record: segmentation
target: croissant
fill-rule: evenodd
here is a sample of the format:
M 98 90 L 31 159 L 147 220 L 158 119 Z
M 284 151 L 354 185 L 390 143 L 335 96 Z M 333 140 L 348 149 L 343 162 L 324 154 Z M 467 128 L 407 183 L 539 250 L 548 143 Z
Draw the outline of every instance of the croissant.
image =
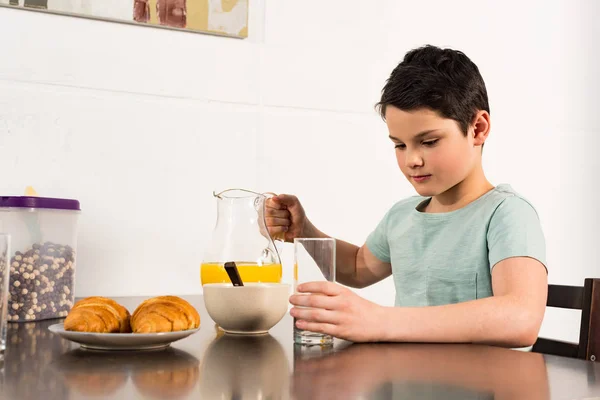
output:
M 200 317 L 196 309 L 189 303 L 185 300 L 176 296 L 159 296 L 144 301 L 134 311 L 131 318 L 131 328 L 134 333 L 149 333 L 178 331 L 198 328 L 200 324 Z
M 71 331 L 105 333 L 126 333 L 131 332 L 130 323 L 130 314 L 127 309 L 113 300 L 103 297 L 96 296 L 86 298 L 75 303 L 64 322 L 64 329 Z

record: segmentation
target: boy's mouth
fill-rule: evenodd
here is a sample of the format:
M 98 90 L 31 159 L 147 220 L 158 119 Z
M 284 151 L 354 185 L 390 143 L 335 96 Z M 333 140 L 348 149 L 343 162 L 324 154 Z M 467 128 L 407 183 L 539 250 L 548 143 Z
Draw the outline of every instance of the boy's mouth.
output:
M 415 182 L 419 183 L 423 182 L 427 180 L 431 177 L 430 173 L 429 175 L 419 175 L 411 176 L 411 177 Z

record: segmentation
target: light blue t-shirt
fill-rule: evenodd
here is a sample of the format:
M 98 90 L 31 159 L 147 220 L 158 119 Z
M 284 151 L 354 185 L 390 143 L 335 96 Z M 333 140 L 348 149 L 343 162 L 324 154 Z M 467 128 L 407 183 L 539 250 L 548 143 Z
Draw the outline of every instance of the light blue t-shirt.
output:
M 491 270 L 498 262 L 511 257 L 532 257 L 546 266 L 545 241 L 538 215 L 533 206 L 508 185 L 504 184 L 496 187 L 471 203 L 457 210 L 444 213 L 427 213 L 419 211 L 431 199 L 419 196 L 410 197 L 395 204 L 367 239 L 366 244 L 370 251 L 381 261 L 391 263 L 396 292 L 395 306 L 432 306 L 463 302 L 492 296 Z

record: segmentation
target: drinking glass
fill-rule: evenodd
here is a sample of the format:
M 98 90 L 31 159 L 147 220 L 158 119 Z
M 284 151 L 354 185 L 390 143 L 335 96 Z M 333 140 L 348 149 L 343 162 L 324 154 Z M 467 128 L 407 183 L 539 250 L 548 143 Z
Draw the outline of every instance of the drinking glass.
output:
M 297 286 L 302 283 L 306 282 L 323 280 L 333 282 L 335 281 L 336 250 L 335 238 L 294 238 L 294 294 L 306 295 L 306 293 L 297 293 Z M 309 345 L 333 345 L 333 337 L 330 335 L 303 330 L 296 327 L 296 320 L 294 317 L 294 341 L 296 344 Z

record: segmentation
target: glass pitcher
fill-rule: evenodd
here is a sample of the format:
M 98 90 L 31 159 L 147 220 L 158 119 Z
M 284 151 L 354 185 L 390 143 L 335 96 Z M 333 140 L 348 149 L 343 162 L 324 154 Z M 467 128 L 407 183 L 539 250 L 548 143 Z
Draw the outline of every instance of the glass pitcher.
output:
M 243 282 L 257 282 L 280 283 L 282 276 L 282 267 L 281 260 L 274 242 L 267 229 L 265 217 L 265 201 L 273 194 L 264 194 L 242 189 L 229 189 L 217 194 L 213 192 L 213 196 L 217 199 L 217 219 L 209 246 L 205 250 L 201 267 L 201 281 L 202 285 L 209 283 L 227 283 L 231 282 L 224 268 L 226 262 L 235 262 Z

